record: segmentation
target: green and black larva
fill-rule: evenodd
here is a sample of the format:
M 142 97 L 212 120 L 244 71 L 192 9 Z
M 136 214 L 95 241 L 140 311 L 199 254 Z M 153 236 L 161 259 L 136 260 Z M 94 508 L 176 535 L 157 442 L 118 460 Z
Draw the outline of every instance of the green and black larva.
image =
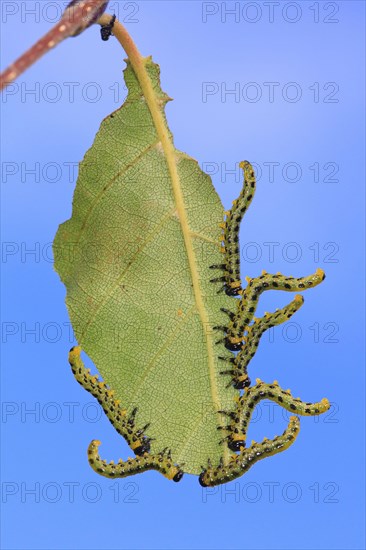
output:
M 236 408 L 232 411 L 220 411 L 230 419 L 229 423 L 223 430 L 229 434 L 222 441 L 226 441 L 230 449 L 234 451 L 239 451 L 246 446 L 246 437 L 251 417 L 255 407 L 261 400 L 268 399 L 275 402 L 290 412 L 304 416 L 313 416 L 321 414 L 330 408 L 327 398 L 316 404 L 302 402 L 300 398 L 293 398 L 290 391 L 281 389 L 277 381 L 275 381 L 271 384 L 266 384 L 257 378 L 256 383 L 253 387 L 245 388 L 243 395 L 238 398 Z
M 151 439 L 145 435 L 148 425 L 140 429 L 135 428 L 135 416 L 138 408 L 133 409 L 131 415 L 127 416 L 127 411 L 121 407 L 119 401 L 114 399 L 114 391 L 109 389 L 106 384 L 90 374 L 90 369 L 86 369 L 80 357 L 81 348 L 77 346 L 71 349 L 69 353 L 69 362 L 76 380 L 97 399 L 112 424 L 118 433 L 124 437 L 137 458 L 129 459 L 125 462 L 121 460 L 117 465 L 112 461 L 108 463 L 100 458 L 98 453 L 99 441 L 93 440 L 88 449 L 88 459 L 91 466 L 96 472 L 106 477 L 123 477 L 152 469 L 157 470 L 169 479 L 179 481 L 183 475 L 183 471 L 173 463 L 169 452 L 166 448 L 156 456 L 149 454 Z
M 221 374 L 230 375 L 232 380 L 229 384 L 233 384 L 236 389 L 243 389 L 250 386 L 250 380 L 247 373 L 247 368 L 250 361 L 254 356 L 260 341 L 261 337 L 266 330 L 285 322 L 303 305 L 305 299 L 300 295 L 296 295 L 294 300 L 289 304 L 283 308 L 279 309 L 272 313 L 267 312 L 262 319 L 253 318 L 253 324 L 245 327 L 244 331 L 246 335 L 242 340 L 243 344 L 239 352 L 235 357 L 229 356 L 219 356 L 219 359 L 231 363 L 231 368 L 227 370 L 221 371 Z M 226 331 L 226 326 L 221 328 Z M 233 313 L 229 317 L 233 319 Z
M 124 437 L 131 448 L 137 455 L 142 455 L 150 450 L 150 438 L 145 435 L 145 431 L 150 427 L 146 424 L 141 430 L 135 430 L 135 419 L 137 408 L 133 409 L 132 413 L 128 417 L 126 409 L 122 408 L 119 401 L 114 398 L 114 391 L 110 389 L 103 381 L 100 381 L 98 375 L 90 375 L 90 369 L 85 368 L 80 356 L 81 348 L 78 346 L 71 348 L 69 355 L 69 362 L 73 373 L 77 381 L 98 400 L 108 418 L 118 433 Z
M 226 356 L 220 355 L 219 360 L 228 363 L 228 368 L 220 371 L 221 375 L 230 377 L 229 385 L 233 385 L 236 390 L 244 390 L 244 394 L 238 394 L 232 410 L 216 412 L 229 422 L 217 427 L 223 434 L 222 444 L 227 446 L 232 454 L 228 463 L 221 460 L 219 464 L 212 465 L 209 456 L 199 478 L 200 484 L 205 487 L 225 483 L 242 475 L 257 461 L 285 450 L 293 443 L 299 432 L 299 419 L 295 416 L 291 417 L 289 424 L 283 435 L 246 446 L 247 429 L 255 406 L 263 399 L 272 400 L 289 411 L 299 415 L 318 415 L 328 410 L 330 405 L 326 398 L 314 404 L 293 398 L 289 390 L 282 390 L 276 381 L 268 385 L 257 379 L 256 385 L 251 387 L 247 371 L 248 366 L 258 347 L 261 337 L 265 331 L 288 320 L 303 304 L 303 297 L 298 295 L 286 306 L 271 313 L 267 313 L 261 318 L 254 318 L 260 295 L 267 290 L 299 291 L 316 286 L 326 277 L 320 268 L 314 275 L 299 278 L 287 277 L 278 273 L 274 275 L 264 272 L 258 277 L 252 279 L 246 278 L 247 284 L 246 289 L 241 289 L 239 250 L 239 227 L 241 220 L 253 197 L 255 190 L 255 179 L 253 169 L 249 162 L 241 162 L 245 180 L 242 193 L 226 216 L 226 220 L 220 227 L 223 231 L 223 242 L 224 264 L 209 266 L 213 269 L 222 269 L 223 275 L 210 281 L 214 284 L 223 283 L 218 292 L 224 290 L 233 300 L 233 311 L 222 308 L 228 319 L 227 325 L 212 327 L 225 335 L 219 340 L 231 353 Z M 69 360 L 74 374 L 79 383 L 97 398 L 114 427 L 125 439 L 137 456 L 126 461 L 110 462 L 101 459 L 98 451 L 99 441 L 92 441 L 88 450 L 88 462 L 97 473 L 110 478 L 124 477 L 149 470 L 156 470 L 172 481 L 180 481 L 184 471 L 183 466 L 174 462 L 169 449 L 164 449 L 156 454 L 150 452 L 150 438 L 145 433 L 149 426 L 135 427 L 136 407 L 128 417 L 127 412 L 114 397 L 114 391 L 85 368 L 80 357 L 81 347 L 75 347 L 70 351 Z
M 225 431 L 229 433 L 224 440 L 231 450 L 239 452 L 239 455 L 234 455 L 228 465 L 220 464 L 215 468 L 208 460 L 208 466 L 204 467 L 199 479 L 200 484 L 205 487 L 224 483 L 239 477 L 255 463 L 262 459 L 287 449 L 295 440 L 299 432 L 300 426 L 299 419 L 295 416 L 290 417 L 289 425 L 282 436 L 277 436 L 271 440 L 264 438 L 263 442 L 259 443 L 252 441 L 250 447 L 246 448 L 246 433 L 255 407 L 261 400 L 270 399 L 294 414 L 312 416 L 321 414 L 328 410 L 330 405 L 328 400 L 324 398 L 318 403 L 304 403 L 298 398 L 292 398 L 290 390 L 282 390 L 276 381 L 271 384 L 265 384 L 258 378 L 255 386 L 245 389 L 244 394 L 238 398 L 236 407 L 233 412 L 220 411 L 230 419 Z
M 224 331 L 226 335 L 224 339 L 225 345 L 230 351 L 238 351 L 242 345 L 244 333 L 254 317 L 260 295 L 266 290 L 301 291 L 316 286 L 325 279 L 325 273 L 319 268 L 315 274 L 305 277 L 298 278 L 286 277 L 279 273 L 274 275 L 263 272 L 261 276 L 253 279 L 247 279 L 248 285 L 241 293 L 242 297 L 238 302 L 238 306 L 236 314 L 232 315 L 227 326 L 223 327 L 214 327 Z
M 247 162 L 242 162 L 240 165 L 244 172 L 244 184 L 243 189 L 238 198 L 233 203 L 233 208 L 229 211 L 225 212 L 226 220 L 219 225 L 222 230 L 221 250 L 224 255 L 224 260 L 222 264 L 209 266 L 213 269 L 223 270 L 224 272 L 222 276 L 211 279 L 211 282 L 219 282 L 224 283 L 220 290 L 224 290 L 229 296 L 236 296 L 240 294 L 242 285 L 240 275 L 239 229 L 241 221 L 253 198 L 255 190 L 255 177 L 253 167 Z
M 203 467 L 203 470 L 199 477 L 199 482 L 202 487 L 210 487 L 229 482 L 239 477 L 245 473 L 257 462 L 262 459 L 272 456 L 289 448 L 295 440 L 299 432 L 300 424 L 298 417 L 291 415 L 288 427 L 281 436 L 277 436 L 271 440 L 265 440 L 261 443 L 253 442 L 249 448 L 242 447 L 239 454 L 233 454 L 229 463 L 225 464 L 221 461 L 219 465 L 215 467 L 208 461 L 207 467 Z

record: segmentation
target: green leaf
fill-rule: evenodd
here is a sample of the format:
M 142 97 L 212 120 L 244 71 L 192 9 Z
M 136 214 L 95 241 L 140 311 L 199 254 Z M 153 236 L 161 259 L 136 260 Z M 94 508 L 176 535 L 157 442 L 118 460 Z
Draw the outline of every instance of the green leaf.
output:
M 224 293 L 217 295 L 218 285 L 209 282 L 213 275 L 210 265 L 223 263 L 220 248 L 221 232 L 219 225 L 223 220 L 223 207 L 208 175 L 203 173 L 195 160 L 175 149 L 166 122 L 164 109 L 169 97 L 161 90 L 159 67 L 146 57 L 143 62 L 154 92 L 148 99 L 128 62 L 125 72 L 128 96 L 123 106 L 104 120 L 93 144 L 82 162 L 74 197 L 72 218 L 60 226 L 55 239 L 55 267 L 67 289 L 67 306 L 78 343 L 93 361 L 104 380 L 128 410 L 138 407 L 137 425 L 151 424 L 148 433 L 152 438 L 152 453 L 171 448 L 173 460 L 184 465 L 185 472 L 198 474 L 209 456 L 214 463 L 229 456 L 227 446 L 219 444 L 224 434 L 216 429 L 222 421 L 217 411 L 232 408 L 236 390 L 226 387 L 228 379 L 218 373 L 224 366 L 217 356 L 229 354 L 223 345 L 214 343 L 222 336 L 212 327 L 227 323 L 227 317 L 219 308 L 233 308 L 236 303 Z

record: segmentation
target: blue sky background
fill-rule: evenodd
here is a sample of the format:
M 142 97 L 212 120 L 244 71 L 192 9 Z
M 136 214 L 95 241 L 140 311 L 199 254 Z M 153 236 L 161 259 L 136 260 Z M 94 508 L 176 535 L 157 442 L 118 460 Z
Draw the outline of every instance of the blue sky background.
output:
M 66 355 L 73 342 L 64 301 L 65 290 L 53 270 L 50 246 L 59 224 L 70 216 L 75 179 L 72 169 L 91 145 L 102 118 L 121 105 L 125 92 L 122 77 L 124 53 L 114 39 L 102 44 L 97 27 L 64 43 L 34 66 L 2 98 L 2 328 L 3 358 L 2 381 L 2 544 L 5 549 L 364 549 L 364 235 L 364 2 L 279 2 L 272 15 L 264 2 L 110 2 L 111 9 L 124 21 L 143 54 L 150 54 L 161 65 L 163 89 L 176 100 L 167 106 L 167 114 L 177 147 L 188 153 L 213 175 L 213 182 L 227 208 L 241 190 L 240 173 L 225 173 L 245 158 L 257 164 L 260 176 L 255 201 L 242 225 L 242 275 L 256 275 L 263 269 L 301 276 L 324 267 L 328 277 L 323 284 L 305 295 L 305 305 L 287 327 L 265 336 L 251 366 L 251 374 L 270 382 L 276 377 L 282 385 L 310 402 L 327 396 L 334 405 L 329 413 L 317 419 L 304 417 L 298 442 L 286 452 L 256 465 L 244 477 L 221 488 L 202 490 L 195 477 L 186 475 L 178 485 L 153 472 L 114 482 L 97 476 L 87 465 L 86 448 L 92 438 L 102 439 L 104 456 L 128 458 L 128 449 L 90 397 L 73 379 Z M 51 27 L 63 2 L 2 2 L 2 69 Z M 250 436 L 256 439 L 282 432 L 286 422 L 279 408 L 263 403 L 252 423 Z M 261 311 L 284 305 L 289 298 L 273 292 L 261 298 Z M 224 93 L 234 89 L 238 95 Z

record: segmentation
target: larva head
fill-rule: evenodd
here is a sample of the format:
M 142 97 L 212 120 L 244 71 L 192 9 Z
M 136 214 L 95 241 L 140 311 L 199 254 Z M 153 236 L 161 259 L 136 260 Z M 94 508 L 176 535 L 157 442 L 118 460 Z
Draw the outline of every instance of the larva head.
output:
M 150 451 L 150 439 L 146 438 L 143 438 L 131 445 L 131 447 L 136 455 L 141 456 Z
M 201 473 L 199 477 L 199 483 L 202 487 L 206 487 L 208 486 L 205 482 L 205 474 L 206 472 L 205 471 Z
M 245 374 L 238 377 L 233 383 L 233 387 L 238 390 L 241 390 L 246 388 L 250 386 L 251 385 L 251 381 L 249 377 Z
M 177 470 L 179 471 L 174 475 L 173 480 L 175 482 L 179 482 L 182 478 L 184 474 L 185 473 L 181 470 Z
M 243 448 L 246 446 L 245 440 L 241 439 L 235 440 L 237 439 L 229 439 L 228 444 L 229 449 L 234 452 L 238 452 Z
M 239 295 L 241 290 L 241 285 L 239 281 L 239 286 L 234 288 L 230 286 L 225 286 L 225 291 L 228 296 L 237 296 Z
M 242 339 L 235 339 L 238 341 L 231 341 L 234 339 L 226 338 L 225 337 L 224 344 L 226 348 L 227 349 L 231 351 L 238 351 L 241 349 L 242 345 Z

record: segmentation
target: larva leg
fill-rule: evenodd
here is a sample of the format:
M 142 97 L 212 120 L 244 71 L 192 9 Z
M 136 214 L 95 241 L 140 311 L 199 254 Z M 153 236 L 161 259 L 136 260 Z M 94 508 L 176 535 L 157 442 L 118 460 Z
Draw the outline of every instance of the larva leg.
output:
M 244 328 L 247 334 L 243 337 L 244 342 L 239 353 L 234 357 L 218 357 L 222 360 L 230 362 L 232 366 L 229 370 L 221 371 L 222 375 L 230 375 L 232 379 L 228 386 L 232 384 L 236 389 L 243 389 L 250 386 L 251 382 L 246 371 L 251 360 L 254 356 L 258 347 L 261 338 L 264 332 L 268 329 L 286 322 L 304 303 L 304 298 L 300 295 L 296 295 L 294 300 L 289 304 L 283 308 L 279 309 L 272 313 L 266 313 L 263 318 L 254 318 L 254 324 Z
M 90 444 L 88 450 L 88 459 L 90 465 L 96 473 L 108 478 L 121 478 L 151 470 L 158 471 L 168 479 L 179 483 L 183 476 L 183 471 L 180 467 L 173 463 L 170 453 L 165 450 L 155 455 L 148 453 L 134 458 L 130 458 L 126 461 L 119 460 L 117 464 L 112 461 L 108 463 L 100 458 L 98 449 L 100 441 L 93 440 Z
M 299 420 L 296 416 L 292 416 L 288 426 L 283 435 L 278 436 L 271 440 L 266 440 L 261 443 L 253 443 L 248 449 L 242 448 L 239 455 L 234 455 L 228 464 L 224 465 L 221 463 L 216 467 L 212 467 L 211 463 L 199 476 L 199 483 L 204 487 L 210 487 L 231 481 L 241 476 L 248 471 L 250 467 L 260 460 L 283 451 L 290 447 L 295 440 L 299 432 L 300 424 Z
M 225 272 L 222 276 L 212 279 L 211 282 L 223 282 L 224 284 L 221 290 L 225 290 L 226 294 L 233 296 L 238 295 L 241 290 L 240 265 L 239 242 L 239 235 L 240 223 L 253 198 L 255 190 L 255 174 L 252 166 L 248 161 L 240 162 L 240 166 L 243 170 L 244 174 L 244 183 L 242 191 L 237 199 L 233 203 L 231 210 L 226 213 L 226 219 L 220 226 L 223 233 L 222 239 L 224 243 L 222 250 L 224 254 L 224 260 L 222 264 L 210 266 L 213 269 L 221 269 Z
M 144 432 L 149 427 L 147 425 L 140 429 L 135 428 L 135 418 L 137 411 L 136 407 L 128 416 L 127 410 L 122 408 L 119 401 L 114 399 L 114 391 L 109 388 L 105 383 L 98 380 L 98 376 L 92 376 L 89 369 L 86 369 L 80 356 L 81 350 L 80 345 L 71 349 L 69 355 L 69 362 L 75 377 L 78 382 L 97 399 L 116 431 L 124 437 L 129 445 L 136 455 L 142 455 L 150 450 L 150 444 L 151 438 L 147 437 Z
M 229 448 L 233 451 L 237 451 L 245 446 L 247 431 L 254 408 L 261 400 L 268 399 L 277 403 L 292 413 L 305 416 L 315 416 L 324 413 L 329 409 L 330 405 L 329 401 L 325 397 L 318 403 L 303 402 L 300 398 L 292 397 L 290 390 L 283 390 L 276 381 L 271 384 L 265 384 L 260 379 L 256 379 L 256 385 L 250 388 L 246 388 L 243 395 L 238 398 L 236 410 L 226 413 L 230 419 L 229 423 L 226 429 L 228 433 L 226 440 Z
M 233 318 L 229 320 L 226 337 L 222 340 L 227 348 L 232 351 L 237 351 L 241 349 L 245 330 L 252 320 L 254 316 L 258 303 L 259 298 L 263 291 L 269 290 L 300 291 L 316 286 L 325 279 L 325 274 L 323 270 L 317 269 L 316 273 L 306 277 L 295 278 L 291 277 L 286 277 L 279 273 L 274 275 L 263 272 L 261 276 L 251 279 L 247 278 L 248 285 L 242 293 L 242 298 L 238 303 L 238 308 L 237 313 Z

